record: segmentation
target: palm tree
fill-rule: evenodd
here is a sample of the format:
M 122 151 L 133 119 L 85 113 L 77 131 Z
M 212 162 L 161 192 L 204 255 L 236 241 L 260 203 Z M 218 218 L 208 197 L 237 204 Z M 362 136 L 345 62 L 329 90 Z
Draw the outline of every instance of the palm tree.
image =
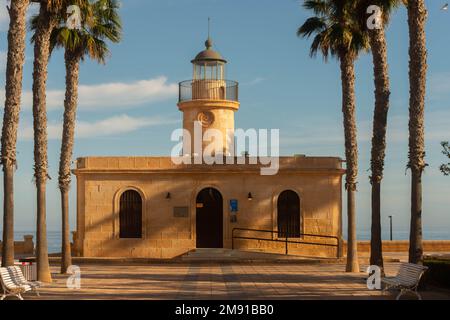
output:
M 37 240 L 36 247 L 37 269 L 37 280 L 44 282 L 51 282 L 51 277 L 48 258 L 48 254 L 46 224 L 46 184 L 48 177 L 47 134 L 46 93 L 47 68 L 50 50 L 50 36 L 53 29 L 57 26 L 58 20 L 58 13 L 61 9 L 63 5 L 63 0 L 44 0 L 40 2 L 40 9 L 39 14 L 35 20 L 35 32 L 32 37 L 32 41 L 34 45 L 33 95 L 33 116 L 34 138 L 34 158 L 35 162 L 34 171 L 34 176 L 37 189 Z
M 16 0 L 11 2 L 10 8 L 8 8 L 10 19 L 8 35 L 8 49 L 6 75 L 6 94 L 1 141 L 1 163 L 3 166 L 4 178 L 4 206 L 3 229 L 2 256 L 2 267 L 14 265 L 14 172 L 16 164 L 16 150 L 17 132 L 21 102 L 22 83 L 23 75 L 23 67 L 25 60 L 26 17 L 26 12 L 29 4 L 29 0 Z
M 359 272 L 359 266 L 357 254 L 356 225 L 356 203 L 355 198 L 357 186 L 358 157 L 356 120 L 355 111 L 355 78 L 354 63 L 361 51 L 368 49 L 368 42 L 366 34 L 361 31 L 357 22 L 352 19 L 352 12 L 356 9 L 354 0 L 305 0 L 303 7 L 314 12 L 315 16 L 308 18 L 298 30 L 296 35 L 308 38 L 315 33 L 309 54 L 314 57 L 319 51 L 326 61 L 329 55 L 338 59 L 340 63 L 342 91 L 342 107 L 344 123 L 346 161 L 347 163 L 346 178 L 348 226 L 348 243 L 346 272 Z
M 80 62 L 87 56 L 101 63 L 105 63 L 105 60 L 109 53 L 105 40 L 109 40 L 115 43 L 119 42 L 121 37 L 121 22 L 118 13 L 119 6 L 116 0 L 99 0 L 91 7 L 86 6 L 83 15 L 85 20 L 90 16 L 89 25 L 85 25 L 81 30 L 67 28 L 65 25 L 54 29 L 51 38 L 51 51 L 56 47 L 61 47 L 65 49 L 66 80 L 66 89 L 64 105 L 64 117 L 62 138 L 59 171 L 59 185 L 61 196 L 62 220 L 63 239 L 62 244 L 61 273 L 66 273 L 68 268 L 71 264 L 71 259 L 69 219 L 69 192 L 71 181 L 71 163 L 73 152 L 76 114 L 78 95 L 79 70 Z
M 58 23 L 66 14 L 66 9 L 69 4 L 77 5 L 82 7 L 85 1 L 81 0 L 34 0 L 40 3 L 40 8 L 39 15 L 32 18 L 32 29 L 34 32 L 32 39 L 34 46 L 33 94 L 33 116 L 34 138 L 34 161 L 35 159 L 34 174 L 37 191 L 37 241 L 36 246 L 37 268 L 37 279 L 43 282 L 51 282 L 51 276 L 49 267 L 48 254 L 46 224 L 46 184 L 48 177 L 47 138 L 46 90 L 47 70 L 50 53 L 50 38 L 53 31 L 58 25 Z
M 382 240 L 381 235 L 381 182 L 383 178 L 384 163 L 386 147 L 387 117 L 388 117 L 390 93 L 389 69 L 387 58 L 387 47 L 385 35 L 385 28 L 389 21 L 390 16 L 392 12 L 399 4 L 401 0 L 360 0 L 358 4 L 359 8 L 356 12 L 362 18 L 360 22 L 363 31 L 368 33 L 369 40 L 373 61 L 375 92 L 375 103 L 373 121 L 373 128 L 371 158 L 371 172 L 370 181 L 372 188 L 371 208 L 372 212 L 370 264 L 379 266 L 383 270 Z M 367 9 L 374 4 L 381 10 L 380 15 L 375 17 L 377 24 L 370 26 L 365 14 Z
M 425 0 L 408 0 L 407 5 L 409 33 L 409 55 L 410 59 L 409 64 L 410 97 L 409 106 L 409 159 L 408 166 L 411 170 L 412 175 L 411 180 L 411 216 L 410 235 L 409 262 L 414 263 L 423 263 L 422 228 L 422 174 L 426 166 L 425 159 L 424 124 L 424 117 L 426 86 L 427 62 L 427 56 L 425 27 L 427 16 L 427 12 L 425 4 Z

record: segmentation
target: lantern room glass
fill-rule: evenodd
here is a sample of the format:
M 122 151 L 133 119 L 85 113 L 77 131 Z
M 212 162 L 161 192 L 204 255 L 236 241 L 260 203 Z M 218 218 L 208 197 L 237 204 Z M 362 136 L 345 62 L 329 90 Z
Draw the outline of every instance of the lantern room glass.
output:
M 225 63 L 218 61 L 210 61 L 212 62 L 204 61 L 200 61 L 193 64 L 193 80 L 224 80 L 225 76 Z

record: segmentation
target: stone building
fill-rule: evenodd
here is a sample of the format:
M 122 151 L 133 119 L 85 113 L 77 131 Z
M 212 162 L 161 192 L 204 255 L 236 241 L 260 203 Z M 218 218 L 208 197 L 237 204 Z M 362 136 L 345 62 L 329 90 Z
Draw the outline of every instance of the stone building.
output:
M 260 174 L 265 166 L 249 155 L 236 158 L 234 140 L 234 115 L 239 109 L 238 82 L 225 80 L 226 60 L 217 52 L 212 49 L 212 41 L 208 39 L 205 50 L 199 53 L 193 61 L 193 79 L 180 83 L 178 108 L 183 114 L 183 124 L 184 130 L 181 155 L 176 162 L 173 157 L 89 157 L 79 158 L 74 173 L 77 178 L 77 228 L 74 234 L 75 255 L 87 257 L 175 258 L 197 248 L 230 248 L 266 252 L 285 253 L 287 245 L 289 253 L 308 256 L 335 257 L 341 253 L 342 227 L 342 160 L 337 157 L 314 157 L 298 156 L 277 158 L 279 171 L 273 175 Z M 199 145 L 194 139 L 196 130 L 200 130 L 202 135 L 210 128 L 222 134 L 222 138 L 201 143 L 200 153 L 209 146 L 214 145 L 214 156 L 223 159 L 225 164 L 207 164 L 203 161 L 197 162 Z M 234 160 L 232 164 L 226 164 L 228 159 Z

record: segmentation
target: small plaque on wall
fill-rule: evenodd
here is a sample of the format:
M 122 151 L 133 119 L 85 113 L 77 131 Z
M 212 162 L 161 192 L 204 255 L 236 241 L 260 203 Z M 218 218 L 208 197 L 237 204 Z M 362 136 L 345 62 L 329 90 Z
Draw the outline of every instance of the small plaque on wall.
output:
M 174 217 L 188 217 L 189 215 L 189 207 L 174 207 L 173 210 Z

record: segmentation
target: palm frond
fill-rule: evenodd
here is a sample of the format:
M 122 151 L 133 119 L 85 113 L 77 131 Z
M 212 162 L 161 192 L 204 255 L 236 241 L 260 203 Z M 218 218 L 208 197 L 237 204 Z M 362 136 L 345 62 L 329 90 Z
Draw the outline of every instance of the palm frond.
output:
M 302 26 L 300 26 L 297 32 L 297 35 L 301 37 L 309 37 L 314 33 L 318 33 L 324 30 L 327 26 L 324 19 L 323 19 L 319 17 L 310 17 L 312 18 L 308 18 Z
M 313 11 L 315 15 L 321 16 L 325 16 L 329 14 L 329 10 L 330 8 L 324 0 L 305 0 L 303 6 L 305 9 Z
M 355 18 L 355 12 L 359 0 L 304 0 L 303 7 L 313 12 L 315 16 L 309 18 L 301 25 L 297 31 L 297 36 L 307 38 L 314 36 L 310 49 L 310 55 L 314 57 L 320 52 L 325 60 L 330 56 L 336 56 L 342 53 L 350 53 L 355 56 L 369 47 L 368 36 L 360 27 L 360 23 Z
M 371 14 L 366 11 L 369 7 L 375 5 L 381 9 L 381 14 L 383 25 L 387 25 L 389 22 L 392 14 L 397 8 L 403 4 L 403 0 L 355 0 L 354 3 L 353 19 L 359 22 L 360 26 L 363 30 L 367 30 L 367 20 Z
M 52 7 L 55 11 L 54 14 L 57 15 L 60 22 L 59 26 L 53 30 L 51 37 L 51 51 L 57 48 L 64 48 L 66 52 L 77 57 L 82 60 L 87 56 L 101 63 L 105 63 L 106 59 L 109 55 L 109 51 L 107 41 L 114 43 L 120 42 L 122 34 L 122 26 L 120 17 L 118 11 L 120 7 L 119 2 L 115 0 L 97 0 L 93 2 L 88 0 L 56 0 L 52 3 Z M 67 11 L 67 6 L 75 4 L 80 7 L 82 17 L 83 25 L 81 29 L 70 29 L 66 27 Z M 37 18 L 33 17 L 31 20 L 31 29 L 35 30 L 37 23 Z

